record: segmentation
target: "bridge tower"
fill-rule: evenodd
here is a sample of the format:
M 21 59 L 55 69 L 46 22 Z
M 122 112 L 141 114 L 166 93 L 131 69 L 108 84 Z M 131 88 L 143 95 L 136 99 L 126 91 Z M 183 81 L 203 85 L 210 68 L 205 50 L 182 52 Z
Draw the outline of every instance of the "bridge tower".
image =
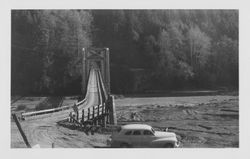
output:
M 83 48 L 83 52 L 82 71 L 82 92 L 84 96 L 86 92 L 88 79 L 91 66 L 92 65 L 95 63 L 99 68 L 101 72 L 102 78 L 108 94 L 110 94 L 110 74 L 109 55 L 109 48 Z
M 94 66 L 99 68 L 100 70 L 104 85 L 106 89 L 108 96 L 107 102 L 106 100 L 105 102 L 105 106 L 106 104 L 109 113 L 108 117 L 109 123 L 116 125 L 117 124 L 116 113 L 115 109 L 114 96 L 111 96 L 110 93 L 110 74 L 109 55 L 109 48 L 86 48 L 88 49 L 83 48 L 82 75 L 82 89 L 83 95 L 86 95 L 88 79 L 91 67 Z

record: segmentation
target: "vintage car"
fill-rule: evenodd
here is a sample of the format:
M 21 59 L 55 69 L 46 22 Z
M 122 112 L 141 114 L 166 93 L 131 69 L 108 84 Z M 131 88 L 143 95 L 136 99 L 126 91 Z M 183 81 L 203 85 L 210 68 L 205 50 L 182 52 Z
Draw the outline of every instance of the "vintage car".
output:
M 122 126 L 121 127 L 116 133 L 112 134 L 112 135 L 108 141 L 107 141 L 110 146 L 115 148 L 119 147 L 124 148 L 135 148 L 133 147 L 140 148 L 168 148 L 172 148 L 179 147 L 179 142 L 176 137 L 176 134 L 172 132 L 162 131 L 155 131 L 151 126 L 143 124 L 130 124 Z

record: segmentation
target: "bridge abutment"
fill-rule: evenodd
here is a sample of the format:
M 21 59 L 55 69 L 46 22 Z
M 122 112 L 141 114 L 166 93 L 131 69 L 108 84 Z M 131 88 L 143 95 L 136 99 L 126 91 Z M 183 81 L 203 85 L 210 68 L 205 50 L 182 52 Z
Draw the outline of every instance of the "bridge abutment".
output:
M 109 118 L 110 121 L 110 124 L 115 125 L 117 125 L 117 120 L 115 106 L 114 96 L 112 95 L 108 97 L 110 98 L 108 99 L 109 101 L 110 117 L 109 116 L 110 120 Z

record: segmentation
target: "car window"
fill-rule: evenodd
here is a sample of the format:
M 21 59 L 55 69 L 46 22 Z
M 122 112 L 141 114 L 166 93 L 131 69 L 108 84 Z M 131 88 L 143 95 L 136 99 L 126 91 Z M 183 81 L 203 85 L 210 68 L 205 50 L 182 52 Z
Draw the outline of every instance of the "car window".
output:
M 153 135 L 153 133 L 152 132 L 148 130 L 144 130 L 143 133 L 143 135 Z
M 125 135 L 131 135 L 132 133 L 132 131 L 129 131 L 125 132 Z
M 141 135 L 141 132 L 139 130 L 135 130 L 133 133 L 133 135 Z
M 151 129 L 154 134 L 155 132 L 155 131 L 152 127 Z

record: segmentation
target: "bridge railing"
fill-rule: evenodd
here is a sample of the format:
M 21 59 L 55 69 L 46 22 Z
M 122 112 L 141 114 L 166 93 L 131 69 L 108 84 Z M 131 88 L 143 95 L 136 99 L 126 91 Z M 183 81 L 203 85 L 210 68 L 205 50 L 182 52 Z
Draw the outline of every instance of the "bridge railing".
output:
M 82 124 L 91 123 L 95 125 L 99 125 L 101 123 L 105 125 L 107 124 L 105 123 L 117 124 L 115 112 L 113 100 L 114 97 L 112 95 L 107 101 L 102 104 L 94 106 L 87 108 L 82 109 L 80 114 L 79 111 L 73 113 L 75 114 L 73 116 L 70 112 L 69 119 L 68 117 L 70 123 L 71 122 L 77 121 L 77 124 Z M 76 113 L 78 112 L 79 114 L 77 115 Z
M 108 110 L 106 106 L 104 105 L 106 104 L 102 104 L 102 105 L 93 106 L 88 108 L 82 109 L 82 111 L 81 115 L 77 120 L 76 114 L 70 114 L 69 117 L 69 121 L 71 122 L 78 121 L 78 122 L 83 124 L 84 122 L 88 122 L 92 121 L 91 122 L 99 120 L 100 118 L 108 115 Z
M 68 106 L 64 106 L 56 108 L 49 109 L 37 111 L 22 113 L 21 114 L 21 118 L 24 118 L 33 116 L 45 114 L 57 112 L 64 110 L 72 109 L 71 108 L 75 105 L 70 105 Z M 78 106 L 82 104 L 87 100 L 85 99 L 81 101 L 75 104 Z

